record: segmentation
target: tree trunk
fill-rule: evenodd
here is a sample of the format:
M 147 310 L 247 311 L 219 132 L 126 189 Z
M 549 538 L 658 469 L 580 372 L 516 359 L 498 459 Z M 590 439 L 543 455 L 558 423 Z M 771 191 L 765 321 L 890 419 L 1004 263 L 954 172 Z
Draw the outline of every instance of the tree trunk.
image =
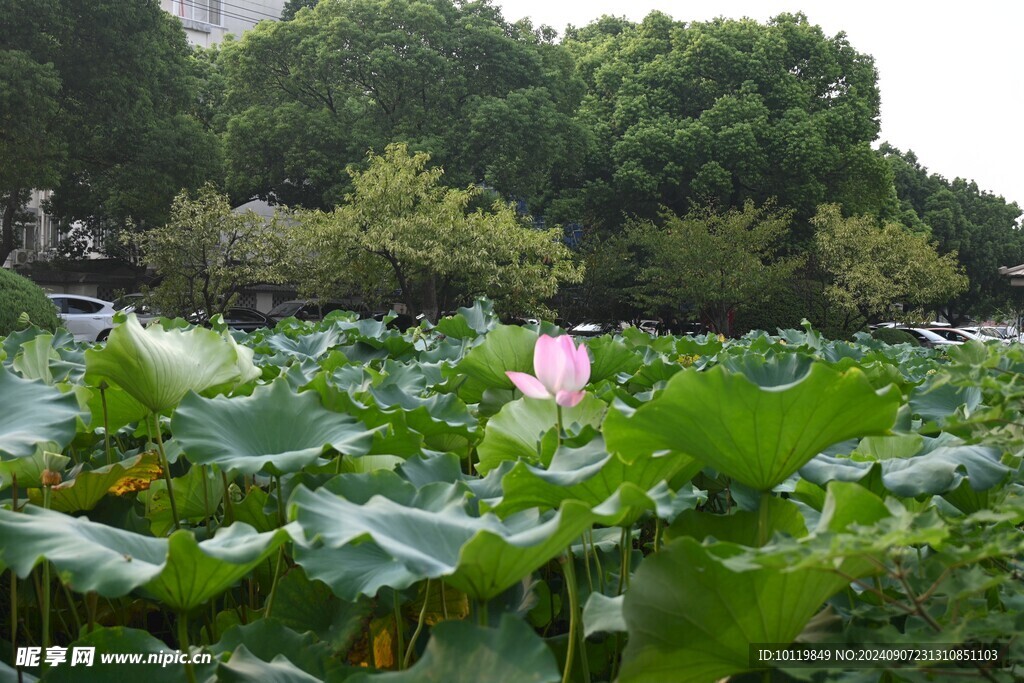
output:
M 2 219 L 2 227 L 0 230 L 0 267 L 4 263 L 10 254 L 14 249 L 14 219 L 21 204 L 20 200 L 23 192 L 19 189 L 15 189 L 10 191 L 4 207 Z
M 421 311 L 429 320 L 433 322 L 438 320 L 438 309 L 437 296 L 436 277 L 432 274 L 424 278 L 423 285 L 422 302 Z

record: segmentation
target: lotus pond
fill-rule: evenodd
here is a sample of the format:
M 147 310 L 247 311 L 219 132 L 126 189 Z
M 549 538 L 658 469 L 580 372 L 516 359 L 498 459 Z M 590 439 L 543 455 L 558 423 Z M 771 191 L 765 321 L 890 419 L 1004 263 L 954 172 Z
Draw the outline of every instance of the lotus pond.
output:
M 167 321 L 144 329 L 130 317 L 102 345 L 76 344 L 68 334 L 25 330 L 0 341 L 0 676 L 5 680 L 112 680 L 139 675 L 153 681 L 554 682 L 1019 680 L 1024 659 L 1024 503 L 1019 466 L 1024 445 L 1024 346 L 968 344 L 945 352 L 883 344 L 863 335 L 853 342 L 828 341 L 809 328 L 728 340 L 713 337 L 651 337 L 638 330 L 587 340 L 583 355 L 552 326 L 502 326 L 483 303 L 438 323 L 400 333 L 377 321 L 336 314 L 316 325 L 293 320 L 247 335 Z M 999 648 L 1000 661 L 921 662 L 846 669 L 832 660 L 767 668 L 752 659 L 752 648 L 793 643 L 842 646 L 968 644 Z M 202 663 L 175 666 L 102 664 L 101 654 L 174 652 L 209 653 Z M 17 648 L 95 648 L 94 666 L 20 662 Z

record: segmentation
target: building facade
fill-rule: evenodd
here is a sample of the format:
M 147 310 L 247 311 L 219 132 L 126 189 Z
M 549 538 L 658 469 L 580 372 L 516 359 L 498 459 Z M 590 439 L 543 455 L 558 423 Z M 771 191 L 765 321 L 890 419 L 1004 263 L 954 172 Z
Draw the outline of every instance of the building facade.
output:
M 260 21 L 280 19 L 285 0 L 161 0 L 161 8 L 180 19 L 188 39 L 191 44 L 203 47 L 209 47 L 222 41 L 226 35 L 231 34 L 237 37 L 254 26 Z

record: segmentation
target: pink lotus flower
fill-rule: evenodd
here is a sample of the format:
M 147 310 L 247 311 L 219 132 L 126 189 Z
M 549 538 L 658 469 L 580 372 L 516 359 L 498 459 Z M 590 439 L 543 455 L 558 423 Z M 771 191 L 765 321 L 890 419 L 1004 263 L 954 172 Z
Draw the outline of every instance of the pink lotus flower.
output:
M 571 337 L 567 335 L 556 337 L 542 335 L 537 340 L 534 352 L 534 362 L 535 376 L 520 372 L 506 371 L 507 376 L 525 396 L 533 398 L 554 398 L 557 404 L 564 407 L 574 407 L 582 400 L 585 394 L 583 387 L 588 383 L 590 376 L 590 359 L 583 345 L 576 347 Z

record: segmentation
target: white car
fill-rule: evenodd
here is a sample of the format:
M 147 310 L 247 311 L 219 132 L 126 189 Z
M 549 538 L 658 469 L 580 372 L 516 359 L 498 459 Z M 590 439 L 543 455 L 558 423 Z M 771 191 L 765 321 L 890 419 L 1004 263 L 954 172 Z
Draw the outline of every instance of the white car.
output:
M 49 294 L 48 296 L 54 303 L 65 328 L 79 341 L 101 341 L 106 339 L 112 329 L 115 310 L 110 302 L 91 297 L 69 294 Z

